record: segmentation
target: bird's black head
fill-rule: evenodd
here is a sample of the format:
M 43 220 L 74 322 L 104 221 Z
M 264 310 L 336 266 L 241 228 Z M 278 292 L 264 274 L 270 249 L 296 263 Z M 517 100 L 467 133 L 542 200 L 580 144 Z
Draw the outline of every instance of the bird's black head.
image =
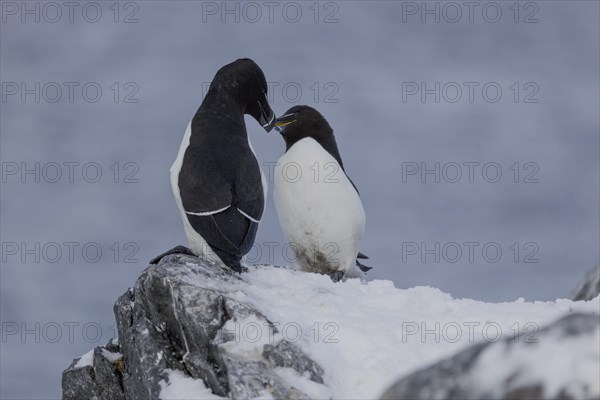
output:
M 288 149 L 295 143 L 300 140 L 307 137 L 311 137 L 315 139 L 333 137 L 333 131 L 326 119 L 316 110 L 310 106 L 300 105 L 291 108 L 287 111 L 275 121 L 275 129 L 280 132 L 284 139 Z
M 259 66 L 252 60 L 244 57 L 222 67 L 217 73 L 211 84 L 210 89 L 216 88 L 226 92 L 235 99 L 245 112 L 255 118 L 264 129 L 268 132 L 274 127 L 275 115 L 268 102 L 268 86 L 263 72 Z
M 284 138 L 286 145 L 286 151 L 290 149 L 295 143 L 305 138 L 309 137 L 315 140 L 336 159 L 343 169 L 343 166 L 333 131 L 326 119 L 314 108 L 304 105 L 299 105 L 291 108 L 287 111 L 275 121 L 275 128 Z

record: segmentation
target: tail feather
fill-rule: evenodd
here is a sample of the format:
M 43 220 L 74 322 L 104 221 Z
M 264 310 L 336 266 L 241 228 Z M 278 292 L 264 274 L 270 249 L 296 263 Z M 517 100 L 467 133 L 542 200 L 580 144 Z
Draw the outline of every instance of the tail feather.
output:
M 369 267 L 361 263 L 357 260 L 356 259 L 356 264 L 359 268 L 361 271 L 366 272 L 372 269 L 372 267 Z
M 358 253 L 357 258 L 360 259 L 369 259 L 369 257 L 363 253 L 359 252 Z
M 182 254 L 194 256 L 197 255 L 191 251 L 193 250 L 181 245 L 178 245 L 171 249 L 150 260 L 149 264 L 158 264 L 161 259 L 168 255 L 173 254 Z
M 241 257 L 228 253 L 216 248 L 211 246 L 214 252 L 216 253 L 223 263 L 236 272 L 240 273 L 244 272 L 241 264 Z

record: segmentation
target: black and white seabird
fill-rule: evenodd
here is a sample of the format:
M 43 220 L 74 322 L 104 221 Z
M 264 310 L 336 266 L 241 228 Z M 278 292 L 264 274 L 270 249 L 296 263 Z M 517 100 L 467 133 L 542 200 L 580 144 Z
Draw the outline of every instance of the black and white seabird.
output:
M 358 258 L 369 258 L 358 251 L 365 229 L 365 214 L 358 191 L 345 172 L 343 164 L 332 129 L 323 116 L 313 108 L 306 106 L 294 106 L 276 121 L 275 126 L 284 138 L 286 146 L 285 154 L 280 158 L 275 169 L 274 192 L 274 200 L 280 224 L 299 265 L 305 270 L 330 275 L 335 282 L 343 278 L 360 277 L 370 269 L 359 262 Z
M 202 103 L 187 128 L 176 159 L 170 170 L 172 189 L 183 220 L 184 228 L 190 247 L 178 246 L 154 259 L 150 263 L 156 263 L 167 254 L 182 253 L 202 256 L 217 262 L 221 261 L 235 271 L 242 272 L 241 259 L 252 247 L 265 206 L 267 183 L 256 158 L 247 134 L 244 118 L 245 113 L 254 117 L 267 132 L 274 127 L 275 115 L 268 103 L 266 78 L 258 65 L 250 59 L 240 59 L 221 68 L 216 74 Z

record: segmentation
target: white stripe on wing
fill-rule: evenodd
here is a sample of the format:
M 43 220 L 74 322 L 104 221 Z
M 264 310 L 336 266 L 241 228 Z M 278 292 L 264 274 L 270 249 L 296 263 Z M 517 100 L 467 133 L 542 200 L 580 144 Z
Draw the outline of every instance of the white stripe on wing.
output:
M 231 206 L 229 206 L 224 207 L 224 208 L 212 211 L 204 212 L 192 212 L 186 211 L 185 213 L 190 215 L 201 216 L 207 216 L 219 213 L 228 209 Z

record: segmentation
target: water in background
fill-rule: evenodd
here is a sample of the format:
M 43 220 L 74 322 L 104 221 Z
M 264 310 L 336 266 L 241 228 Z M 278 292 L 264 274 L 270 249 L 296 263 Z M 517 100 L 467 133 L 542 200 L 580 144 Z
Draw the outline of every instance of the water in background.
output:
M 113 3 L 80 3 L 70 23 L 68 8 L 60 16 L 42 3 L 27 2 L 40 18 L 23 12 L 24 3 L 3 2 L 0 46 L 2 91 L 1 130 L 2 187 L 1 348 L 1 398 L 60 398 L 60 373 L 75 357 L 114 336 L 112 304 L 146 266 L 149 259 L 185 239 L 170 189 L 168 172 L 186 128 L 217 68 L 240 57 L 251 57 L 262 67 L 270 84 L 273 108 L 279 115 L 294 104 L 309 104 L 320 110 L 334 128 L 346 169 L 360 190 L 367 216 L 367 230 L 361 249 L 371 257 L 369 279 L 391 279 L 399 289 L 428 284 L 457 296 L 491 301 L 548 300 L 566 296 L 586 271 L 599 261 L 599 35 L 597 2 L 571 2 L 483 3 L 470 14 L 467 6 L 416 2 L 367 2 L 279 3 L 273 8 L 230 2 L 228 12 L 220 2 L 156 1 L 121 3 L 116 14 Z M 285 265 L 282 236 L 270 196 L 251 261 Z M 249 136 L 266 173 L 283 151 L 283 142 L 276 133 L 266 135 L 254 120 L 247 118 Z M 33 169 L 39 163 L 39 184 L 35 172 L 20 176 L 23 169 Z

